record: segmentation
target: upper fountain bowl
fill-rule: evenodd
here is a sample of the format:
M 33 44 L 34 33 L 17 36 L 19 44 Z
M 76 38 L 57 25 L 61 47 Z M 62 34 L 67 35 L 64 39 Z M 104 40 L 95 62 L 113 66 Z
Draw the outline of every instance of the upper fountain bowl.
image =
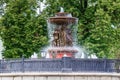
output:
M 73 24 L 77 22 L 77 18 L 73 17 L 72 16 L 72 15 L 65 12 L 60 12 L 55 14 L 57 15 L 54 17 L 50 17 L 48 20 L 48 22 L 53 24 L 60 25 L 64 25 Z

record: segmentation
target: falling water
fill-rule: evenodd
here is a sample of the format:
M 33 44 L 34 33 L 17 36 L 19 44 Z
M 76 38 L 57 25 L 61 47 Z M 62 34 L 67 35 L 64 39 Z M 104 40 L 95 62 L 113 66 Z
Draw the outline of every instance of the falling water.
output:
M 77 33 L 78 27 L 77 29 L 78 19 L 74 17 L 73 18 L 71 14 L 68 14 L 64 13 L 64 10 L 61 6 L 61 9 L 59 13 L 54 16 L 56 17 L 50 17 L 47 21 L 48 25 L 48 29 L 49 41 L 50 45 L 48 47 L 44 48 L 44 50 L 46 53 L 46 58 L 50 58 L 50 55 L 51 51 L 53 52 L 57 51 L 56 55 L 57 54 L 58 54 L 59 51 L 63 51 L 61 52 L 66 51 L 71 53 L 75 53 L 75 58 L 81 58 L 81 56 L 84 57 L 85 55 L 83 50 L 81 49 L 83 48 L 78 47 L 77 44 Z M 69 41 L 70 39 L 72 43 L 68 42 L 70 43 L 67 43 L 65 42 L 66 40 L 67 42 L 67 37 Z M 59 41 L 63 39 L 65 39 L 65 41 L 64 40 L 65 44 L 64 46 L 63 43 L 64 42 Z M 60 36 L 59 35 L 63 34 L 64 33 L 64 34 L 66 37 L 64 38 L 64 36 L 59 37 Z M 56 40 L 55 37 L 58 37 L 56 42 L 53 41 Z M 55 32 L 56 28 L 58 33 L 55 33 Z M 69 32 L 69 36 L 67 32 L 67 30 Z M 62 32 L 60 31 L 63 30 L 64 32 Z M 54 42 L 55 44 L 52 43 Z

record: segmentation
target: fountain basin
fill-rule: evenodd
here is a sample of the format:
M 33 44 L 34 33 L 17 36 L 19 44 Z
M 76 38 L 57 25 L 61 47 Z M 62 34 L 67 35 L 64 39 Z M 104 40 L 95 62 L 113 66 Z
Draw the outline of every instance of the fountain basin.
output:
M 70 47 L 51 47 L 53 48 L 48 48 L 47 50 L 50 57 L 51 58 L 56 58 L 69 57 L 74 57 L 77 52 L 78 54 L 78 50 L 76 48 Z

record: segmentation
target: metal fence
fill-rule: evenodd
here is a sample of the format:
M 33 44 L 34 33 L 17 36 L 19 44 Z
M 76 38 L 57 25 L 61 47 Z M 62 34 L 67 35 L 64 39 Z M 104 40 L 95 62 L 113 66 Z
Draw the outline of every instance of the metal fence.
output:
M 14 59 L 6 60 L 0 60 L 0 73 L 16 72 L 44 72 L 42 71 L 49 72 L 119 72 L 119 66 L 120 60 L 112 59 L 77 59 L 68 57 L 64 57 L 61 59 L 16 59 L 12 60 Z

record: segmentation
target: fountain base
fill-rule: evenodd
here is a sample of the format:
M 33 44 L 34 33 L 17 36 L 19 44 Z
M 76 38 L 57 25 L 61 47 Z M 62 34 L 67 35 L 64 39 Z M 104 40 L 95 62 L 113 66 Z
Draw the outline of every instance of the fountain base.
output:
M 69 57 L 73 57 L 74 59 L 76 52 L 77 54 L 78 50 L 72 47 L 53 47 L 48 49 L 49 58 L 56 58 Z

